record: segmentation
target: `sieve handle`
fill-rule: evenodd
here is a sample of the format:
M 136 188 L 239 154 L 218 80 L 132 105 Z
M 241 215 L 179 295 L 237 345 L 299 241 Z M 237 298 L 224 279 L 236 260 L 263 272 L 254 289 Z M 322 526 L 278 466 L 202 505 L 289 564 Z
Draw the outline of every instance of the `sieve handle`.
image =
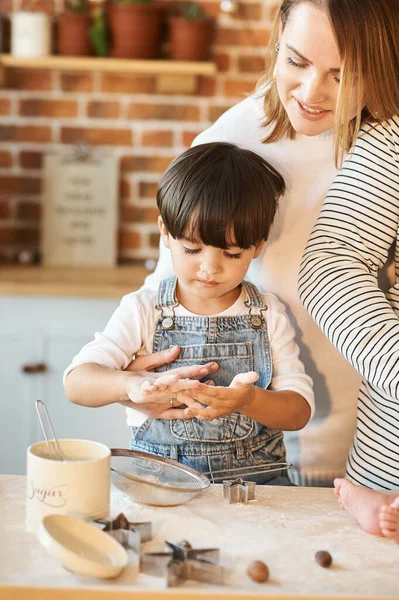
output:
M 291 469 L 294 466 L 288 462 L 277 462 L 273 463 L 263 463 L 246 467 L 238 467 L 230 469 L 226 469 L 203 472 L 203 475 L 210 476 L 212 482 L 227 480 L 234 478 L 249 476 L 253 475 L 269 473 Z M 228 472 L 234 474 L 230 476 L 213 476 L 216 474 Z

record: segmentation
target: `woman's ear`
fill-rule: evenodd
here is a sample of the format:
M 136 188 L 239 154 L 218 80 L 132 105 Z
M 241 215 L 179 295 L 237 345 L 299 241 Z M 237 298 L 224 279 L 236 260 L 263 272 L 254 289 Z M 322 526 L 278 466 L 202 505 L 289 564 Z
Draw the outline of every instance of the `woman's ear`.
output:
M 257 258 L 261 252 L 264 246 L 265 242 L 263 239 L 262 241 L 257 244 L 255 248 L 255 253 L 253 258 Z
M 169 239 L 169 233 L 163 221 L 161 216 L 159 216 L 158 219 L 158 225 L 161 237 L 166 248 L 170 248 Z

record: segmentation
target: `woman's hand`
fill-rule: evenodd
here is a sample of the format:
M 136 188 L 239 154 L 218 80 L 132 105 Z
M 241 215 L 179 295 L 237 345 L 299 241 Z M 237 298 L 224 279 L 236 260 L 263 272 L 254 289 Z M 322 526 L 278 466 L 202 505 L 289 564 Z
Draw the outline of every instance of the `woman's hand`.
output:
M 180 408 L 181 405 L 185 406 L 187 401 L 188 403 L 195 405 L 199 404 L 194 399 L 186 397 L 183 404 L 182 396 L 178 394 L 173 399 L 173 407 L 170 401 L 161 403 L 162 402 L 155 402 L 135 403 L 131 401 L 121 401 L 120 404 L 129 408 L 133 408 L 139 412 L 145 414 L 151 418 L 165 419 L 168 420 L 193 418 L 184 414 L 186 412 Z M 208 381 L 205 385 L 214 385 L 214 381 Z
M 146 415 L 151 418 L 171 420 L 176 419 L 191 418 L 184 415 L 184 410 L 180 408 L 176 408 L 171 406 L 169 402 L 165 403 L 153 403 L 149 402 L 144 404 L 136 404 L 130 401 L 121 401 L 120 404 L 129 408 L 132 408 L 137 411 Z
M 152 371 L 156 368 L 172 362 L 177 358 L 180 352 L 180 346 L 174 346 L 170 348 L 162 351 L 147 355 L 138 356 L 127 366 L 125 370 L 132 371 Z
M 178 373 L 170 371 L 165 373 L 151 373 L 139 371 L 129 379 L 126 388 L 127 395 L 132 402 L 137 403 L 144 403 L 148 402 L 155 403 L 163 403 L 168 402 L 174 407 L 184 404 L 189 405 L 195 403 L 191 397 L 186 395 L 187 391 L 196 389 L 200 384 L 199 379 L 194 379 L 184 378 Z M 203 376 L 207 374 L 207 370 L 205 367 Z
M 202 365 L 196 365 L 188 367 L 181 367 L 161 373 L 154 373 L 153 369 L 173 362 L 177 357 L 180 351 L 180 347 L 176 346 L 169 349 L 148 355 L 138 357 L 129 364 L 126 370 L 137 373 L 142 377 L 141 384 L 143 384 L 143 379 L 148 382 L 144 385 L 143 394 L 138 402 L 126 401 L 119 403 L 125 406 L 132 408 L 152 418 L 173 419 L 191 418 L 184 415 L 184 411 L 180 408 L 175 408 L 187 403 L 194 404 L 195 402 L 192 398 L 184 395 L 184 390 L 196 388 L 200 384 L 199 380 L 214 372 L 218 369 L 218 365 L 213 362 Z M 173 400 L 173 405 L 168 401 Z M 169 378 L 165 383 L 165 377 Z M 206 382 L 212 385 L 213 382 Z
M 235 376 L 229 387 L 210 386 L 200 383 L 197 388 L 185 393 L 198 401 L 198 402 L 187 407 L 184 411 L 184 418 L 197 418 L 207 420 L 223 417 L 233 413 L 238 412 L 249 407 L 254 400 L 254 389 L 252 384 L 258 380 L 259 376 L 256 372 L 247 372 Z

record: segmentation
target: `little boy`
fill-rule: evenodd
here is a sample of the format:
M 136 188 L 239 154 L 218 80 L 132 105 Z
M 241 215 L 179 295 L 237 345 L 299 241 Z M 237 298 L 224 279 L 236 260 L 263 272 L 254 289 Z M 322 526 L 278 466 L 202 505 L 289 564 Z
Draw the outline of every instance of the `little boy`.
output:
M 72 402 L 90 407 L 131 400 L 127 412 L 127 421 L 132 430 L 131 448 L 141 450 L 172 458 L 208 475 L 226 478 L 242 476 L 260 483 L 291 485 L 286 471 L 267 472 L 267 465 L 286 461 L 282 430 L 300 429 L 306 425 L 314 409 L 311 380 L 304 372 L 294 334 L 282 304 L 273 295 L 260 293 L 255 286 L 244 280 L 251 261 L 260 254 L 274 218 L 279 198 L 285 191 L 284 181 L 279 173 L 256 153 L 225 143 L 211 143 L 190 148 L 172 163 L 162 178 L 157 195 L 160 231 L 163 242 L 171 251 L 175 275 L 161 282 L 157 290 L 145 288 L 124 297 L 104 330 L 75 357 L 65 373 L 65 392 Z M 136 354 L 160 351 L 173 345 L 180 346 L 180 353 L 172 368 L 187 365 L 203 365 L 216 385 L 212 386 L 174 374 L 164 375 L 123 371 Z M 148 418 L 134 409 L 136 403 L 155 401 L 181 407 L 170 421 L 164 412 L 160 418 Z M 171 369 L 169 363 L 158 371 Z

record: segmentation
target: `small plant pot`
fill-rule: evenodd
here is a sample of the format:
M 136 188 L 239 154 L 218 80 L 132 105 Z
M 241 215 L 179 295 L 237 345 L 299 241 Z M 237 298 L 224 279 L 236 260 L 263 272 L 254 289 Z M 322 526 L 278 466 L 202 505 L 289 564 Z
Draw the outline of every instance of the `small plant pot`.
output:
M 138 4 L 128 4 L 115 2 L 108 5 L 108 13 L 112 44 L 111 56 L 119 58 L 146 59 L 158 58 L 159 57 L 163 15 L 161 7 L 156 5 Z
M 210 57 L 212 44 L 214 38 L 215 28 L 214 21 L 210 19 L 189 20 L 182 17 L 174 17 L 170 19 L 170 48 L 171 58 L 177 60 L 199 61 L 208 59 Z
M 60 15 L 58 22 L 58 51 L 60 55 L 77 56 L 87 56 L 92 53 L 89 35 L 90 23 L 90 16 L 85 14 L 77 13 L 70 11 Z

